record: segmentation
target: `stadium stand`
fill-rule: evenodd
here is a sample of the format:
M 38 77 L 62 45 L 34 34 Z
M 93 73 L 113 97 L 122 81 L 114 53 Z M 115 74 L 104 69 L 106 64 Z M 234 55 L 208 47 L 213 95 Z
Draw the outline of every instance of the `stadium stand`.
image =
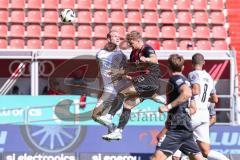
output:
M 42 45 L 40 40 L 38 39 L 28 39 L 27 42 L 27 49 L 41 49 Z
M 43 46 L 40 48 L 45 48 L 44 45 L 45 38 L 53 38 L 57 40 L 61 49 L 61 38 L 69 38 L 75 41 L 74 44 L 78 44 L 76 48 L 79 48 L 79 41 L 88 42 L 86 47 L 98 48 L 99 45 L 94 47 L 96 39 L 105 38 L 105 34 L 111 29 L 119 30 L 122 39 L 127 32 L 134 30 L 140 31 L 146 40 L 152 39 L 157 40 L 163 45 L 165 40 L 172 40 L 178 47 L 169 47 L 173 49 L 180 49 L 184 48 L 180 42 L 186 40 L 191 40 L 196 43 L 201 40 L 208 40 L 211 45 L 210 49 L 228 49 L 230 44 L 237 43 L 234 39 L 236 34 L 233 24 L 238 16 L 236 11 L 229 10 L 231 7 L 236 8 L 234 0 L 155 0 L 110 0 L 112 1 L 102 0 L 89 1 L 87 0 L 50 0 L 46 1 L 38 0 L 30 0 L 26 1 L 20 0 L 0 0 L 0 26 L 1 30 L 0 37 L 7 40 L 7 48 L 10 48 L 10 41 L 12 37 L 19 37 L 23 38 L 24 44 L 28 44 L 28 38 L 38 38 Z M 59 17 L 59 13 L 64 8 L 73 8 L 77 16 L 75 23 L 71 24 L 62 23 Z M 208 43 L 206 48 L 209 48 Z M 85 47 L 80 45 L 80 48 Z

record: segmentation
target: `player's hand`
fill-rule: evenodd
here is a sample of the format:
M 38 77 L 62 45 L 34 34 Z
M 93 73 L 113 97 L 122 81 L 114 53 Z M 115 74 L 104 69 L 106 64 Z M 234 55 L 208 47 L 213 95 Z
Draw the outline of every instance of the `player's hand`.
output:
M 123 78 L 125 79 L 132 80 L 132 77 L 127 75 L 124 75 Z
M 159 107 L 159 112 L 162 113 L 170 111 L 169 110 L 168 106 L 166 105 L 164 106 Z
M 166 133 L 160 132 L 159 133 L 157 136 L 157 139 L 160 140 L 162 140 L 164 138 L 165 134 Z
M 141 56 L 140 59 L 142 62 L 146 62 L 147 60 L 147 58 L 143 56 Z

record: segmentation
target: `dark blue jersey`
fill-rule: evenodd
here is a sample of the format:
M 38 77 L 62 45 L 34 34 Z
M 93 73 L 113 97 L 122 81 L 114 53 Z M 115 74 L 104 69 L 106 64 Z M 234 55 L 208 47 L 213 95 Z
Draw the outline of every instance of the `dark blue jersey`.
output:
M 186 130 L 192 131 L 191 120 L 190 116 L 189 115 L 186 111 L 186 108 L 188 108 L 189 102 L 189 100 L 188 100 L 171 109 L 168 114 L 168 127 L 169 129 Z M 190 88 L 190 84 L 187 78 L 182 75 L 175 75 L 171 77 L 170 76 L 169 82 L 167 88 L 167 100 L 169 104 L 182 94 L 179 92 L 182 85 L 188 85 Z
M 130 55 L 130 62 L 134 62 L 138 64 L 140 61 L 141 63 L 140 57 L 142 56 L 148 58 L 149 58 L 151 54 L 156 54 L 154 49 L 150 46 L 146 44 L 144 45 L 143 45 L 141 49 L 137 49 L 133 50 L 132 51 Z M 153 76 L 159 78 L 160 76 L 160 69 L 159 64 L 155 63 L 147 63 L 149 64 L 147 68 L 147 69 L 150 73 Z

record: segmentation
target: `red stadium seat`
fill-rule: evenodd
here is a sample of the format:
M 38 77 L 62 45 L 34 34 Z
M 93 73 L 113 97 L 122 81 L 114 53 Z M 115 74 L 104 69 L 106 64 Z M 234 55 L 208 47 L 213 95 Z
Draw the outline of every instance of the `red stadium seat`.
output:
M 7 23 L 8 21 L 8 11 L 6 10 L 0 10 L 0 22 L 3 23 Z
M 54 25 L 45 25 L 44 28 L 44 37 L 51 37 L 55 38 L 58 37 L 58 30 L 59 32 L 58 26 Z
M 77 0 L 77 9 L 90 10 L 91 8 L 91 1 L 89 0 Z
M 25 0 L 11 0 L 11 8 L 14 9 L 21 9 L 25 8 Z
M 25 15 L 24 11 L 20 10 L 15 10 L 11 12 L 11 18 L 10 22 L 23 23 L 24 23 L 25 19 Z
M 227 38 L 227 32 L 225 28 L 221 26 L 216 26 L 212 28 L 212 38 L 219 39 L 223 39 Z
M 0 8 L 1 9 L 7 9 L 9 4 L 9 0 L 0 0 L 0 5 L 1 3 Z
M 42 0 L 28 0 L 28 3 L 27 8 L 32 9 L 39 9 L 43 7 L 41 7 L 42 5 Z
M 28 25 L 27 28 L 27 37 L 41 37 L 41 26 L 39 25 Z
M 179 42 L 179 49 L 182 50 L 193 50 L 194 48 L 193 44 L 191 40 L 183 40 Z M 189 46 L 191 43 L 191 47 Z
M 177 9 L 180 10 L 189 10 L 191 6 L 191 1 L 189 0 L 178 0 L 176 1 Z
M 96 25 L 94 28 L 94 37 L 99 38 L 106 38 L 107 33 L 109 32 L 109 28 L 105 25 Z
M 28 10 L 27 22 L 32 23 L 41 23 L 42 22 L 41 18 L 42 20 L 42 15 L 40 10 L 30 10 L 29 12 Z
M 90 11 L 79 11 L 78 14 L 77 19 L 78 17 L 78 21 L 76 22 L 80 23 L 83 23 L 90 24 L 92 20 L 92 15 Z
M 94 14 L 94 23 L 108 23 L 108 16 L 106 11 L 95 11 Z
M 203 12 L 205 11 L 201 12 L 195 12 L 194 17 L 194 23 L 197 24 L 208 24 L 208 16 L 207 12 Z
M 119 23 L 123 24 L 125 21 L 125 16 L 123 11 L 112 11 L 111 14 L 111 23 Z
M 127 0 L 127 9 L 130 10 L 140 10 L 141 8 L 141 1 L 139 0 Z
M 74 38 L 75 36 L 75 27 L 72 25 L 65 25 L 61 26 L 61 37 L 66 38 Z
M 138 31 L 138 32 L 142 33 L 143 31 L 142 27 L 138 25 L 128 25 L 128 32 L 134 31 Z
M 65 39 L 61 41 L 61 49 L 75 49 L 75 41 L 71 39 Z
M 92 49 L 92 41 L 87 39 L 80 39 L 82 40 L 78 40 L 78 49 Z
M 8 46 L 12 49 L 24 49 L 24 40 L 22 39 L 11 39 L 10 42 L 10 46 Z
M 174 0 L 160 0 L 159 2 L 160 6 L 160 9 L 163 10 L 173 10 Z
M 107 8 L 108 1 L 106 0 L 95 0 L 93 1 L 94 9 L 101 9 L 106 10 Z
M 154 48 L 156 50 L 160 50 L 160 41 L 156 40 L 147 40 L 146 43 L 147 44 Z
M 91 38 L 92 36 L 92 29 L 90 25 L 79 25 L 78 28 L 78 37 L 81 38 Z
M 192 16 L 190 12 L 189 12 L 183 11 L 185 12 L 178 12 L 178 13 L 177 17 L 178 16 L 177 20 L 179 24 L 190 24 L 192 20 Z
M 113 25 L 111 29 L 111 30 L 115 30 L 118 31 L 119 35 L 121 38 L 125 38 L 126 32 L 126 30 L 124 26 L 122 25 Z
M 175 22 L 175 14 L 171 11 L 164 11 L 166 12 L 162 12 L 161 15 L 161 23 L 164 24 L 174 24 Z
M 175 40 L 166 40 L 164 41 L 163 41 L 162 45 L 162 49 L 165 50 L 176 50 L 177 48 L 177 44 Z
M 157 10 L 157 5 L 158 1 L 156 0 L 144 0 L 143 3 L 144 9 L 147 10 L 155 10 L 153 11 Z
M 213 49 L 216 50 L 228 50 L 228 46 L 226 42 L 227 41 L 221 40 L 217 40 L 219 41 L 215 41 L 213 44 Z
M 58 41 L 55 39 L 47 39 L 45 40 L 44 41 L 43 48 L 46 49 L 58 49 Z
M 211 43 L 209 41 L 203 40 L 199 40 L 198 42 L 197 40 L 196 47 L 198 50 L 211 50 Z
M 6 49 L 7 47 L 7 40 L 5 39 L 0 39 L 0 48 L 2 49 Z
M 75 5 L 75 0 L 61 0 L 61 4 L 60 5 L 61 7 L 59 8 L 68 8 L 73 9 Z
M 209 4 L 210 2 L 210 10 L 219 10 L 220 11 L 224 9 L 224 5 L 223 0 L 210 0 Z
M 30 49 L 41 49 L 42 46 L 41 41 L 42 40 L 36 39 L 30 39 L 28 40 L 27 41 L 27 48 Z
M 59 14 L 58 16 L 58 11 L 54 11 L 52 10 L 50 11 L 45 11 L 44 14 L 44 22 L 47 23 L 57 23 L 58 22 Z
M 210 37 L 210 31 L 208 27 L 206 26 L 198 26 L 197 28 L 196 26 L 195 33 L 195 38 L 199 38 L 202 39 L 200 38 L 207 39 Z
M 138 11 L 129 11 L 127 15 L 127 22 L 132 24 L 136 23 L 134 24 L 140 24 L 141 22 L 141 17 L 142 17 L 140 12 Z
M 124 8 L 125 0 L 111 0 L 110 3 L 110 9 L 113 10 L 124 10 Z
M 8 29 L 7 25 L 2 25 L 1 23 L 0 28 L 0 37 L 5 37 L 3 38 L 7 37 Z
M 144 23 L 151 24 L 157 24 L 158 22 L 159 17 L 157 12 L 153 11 L 148 11 L 150 12 L 145 12 L 143 18 L 144 16 Z
M 161 38 L 176 38 L 176 28 L 173 26 L 163 26 L 161 30 L 162 36 L 161 34 Z
M 193 3 L 193 9 L 196 10 L 206 10 L 207 6 L 207 1 L 205 0 L 193 0 L 192 5 Z
M 96 49 L 100 49 L 104 48 L 105 44 L 106 46 L 107 40 L 104 40 L 100 39 L 95 41 L 95 46 L 94 44 L 95 48 Z
M 59 0 L 45 0 L 44 3 L 44 8 L 47 9 L 58 9 Z
M 147 38 L 156 38 L 156 39 L 160 37 L 159 33 L 160 35 L 160 31 L 158 26 L 146 26 L 144 32 L 144 37 Z
M 13 37 L 24 37 L 24 33 L 25 29 L 23 25 L 11 25 L 10 28 L 10 36 Z
M 217 24 L 215 25 L 221 24 L 225 24 L 225 18 L 223 13 L 221 12 L 211 12 L 210 18 L 211 20 L 211 24 Z
M 192 27 L 188 26 L 180 26 L 178 30 L 179 34 L 179 38 L 186 39 L 184 38 L 191 39 L 193 35 L 193 32 Z

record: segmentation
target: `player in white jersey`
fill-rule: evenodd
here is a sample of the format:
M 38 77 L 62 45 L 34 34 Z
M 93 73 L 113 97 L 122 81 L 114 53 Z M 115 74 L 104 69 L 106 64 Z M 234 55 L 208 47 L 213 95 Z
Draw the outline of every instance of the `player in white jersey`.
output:
M 194 137 L 198 144 L 204 157 L 213 160 L 227 160 L 229 159 L 222 154 L 218 152 L 211 150 L 210 147 L 209 126 L 210 126 L 209 117 L 210 117 L 208 108 L 209 106 L 209 102 L 213 103 L 217 103 L 218 101 L 218 96 L 217 96 L 215 87 L 214 82 L 211 76 L 204 69 L 203 71 L 203 67 L 205 63 L 204 57 L 202 54 L 198 53 L 193 55 L 192 59 L 193 71 L 189 73 L 188 77 L 190 82 L 192 86 L 192 90 L 193 98 L 196 104 L 196 109 L 197 107 L 196 113 L 191 116 L 192 120 L 192 126 L 194 130 Z M 173 160 L 179 159 L 179 154 L 177 153 L 173 155 Z
M 126 57 L 120 49 L 119 46 L 120 42 L 120 38 L 118 32 L 114 31 L 110 31 L 107 35 L 107 38 L 108 42 L 104 48 L 105 49 L 101 49 L 97 54 L 96 57 L 99 63 L 100 73 L 100 74 L 102 78 L 103 88 L 103 92 L 97 103 L 97 104 L 93 111 L 92 118 L 97 122 L 107 126 L 109 130 L 113 129 L 113 124 L 109 124 L 107 125 L 103 123 L 100 122 L 98 118 L 102 115 L 107 114 L 112 105 L 113 106 L 114 106 L 116 112 L 121 108 L 122 102 L 118 102 L 123 100 L 124 99 L 120 99 L 117 95 L 119 90 L 123 87 L 128 83 L 126 80 L 118 80 L 118 74 L 122 74 L 123 73 L 120 73 L 124 71 L 127 64 L 127 59 Z

